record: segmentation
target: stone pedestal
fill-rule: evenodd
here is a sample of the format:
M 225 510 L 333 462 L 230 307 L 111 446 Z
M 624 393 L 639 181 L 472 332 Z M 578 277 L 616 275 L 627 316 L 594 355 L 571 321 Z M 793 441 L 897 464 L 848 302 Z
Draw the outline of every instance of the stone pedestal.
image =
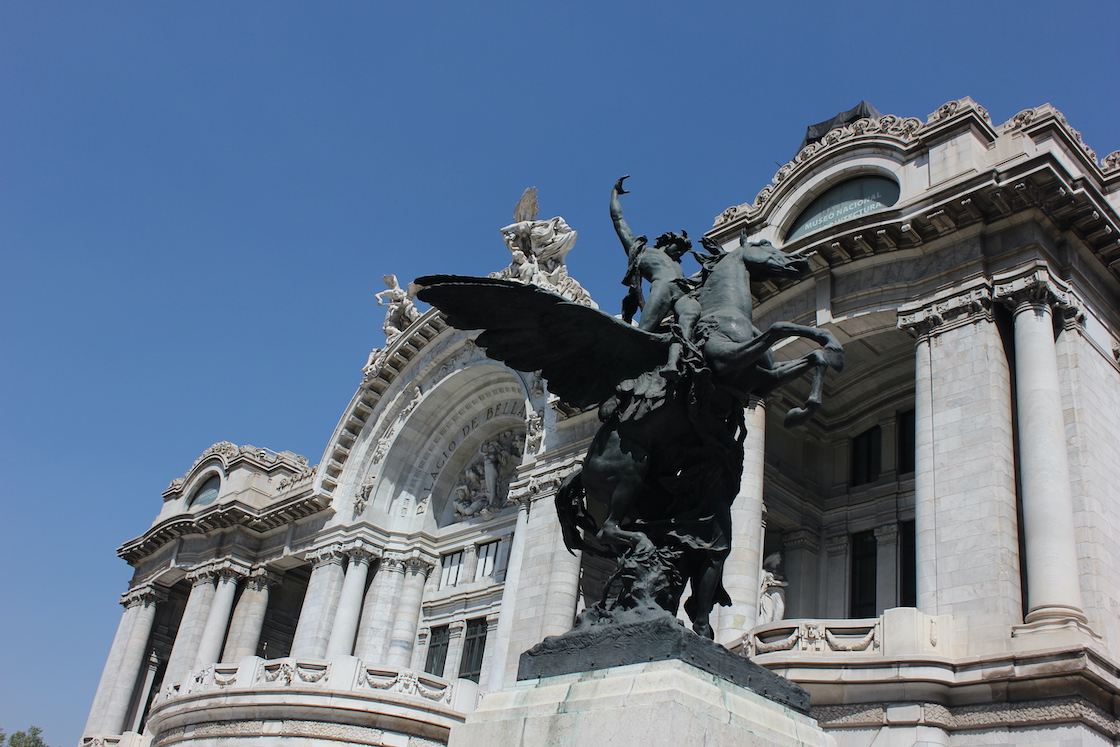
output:
M 486 695 L 464 724 L 452 728 L 448 747 L 500 747 L 582 745 L 642 745 L 646 747 L 720 747 L 731 745 L 800 747 L 810 745 L 822 747 L 836 744 L 809 716 L 678 660 L 664 660 L 574 674 L 519 681 L 503 690 Z
M 517 683 L 485 696 L 463 725 L 452 728 L 448 747 L 496 747 L 607 744 L 677 747 L 731 745 L 799 747 L 835 744 L 807 714 L 809 699 L 803 688 L 683 628 L 671 615 L 662 618 L 567 634 L 547 639 L 521 657 Z

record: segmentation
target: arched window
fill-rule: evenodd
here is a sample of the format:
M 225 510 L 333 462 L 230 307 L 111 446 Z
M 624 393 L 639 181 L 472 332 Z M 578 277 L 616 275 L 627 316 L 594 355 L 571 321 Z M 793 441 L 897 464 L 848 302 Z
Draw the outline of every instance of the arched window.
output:
M 220 477 L 217 475 L 212 475 L 195 491 L 188 505 L 190 507 L 209 505 L 215 501 L 218 495 L 220 484 Z
M 878 175 L 856 177 L 831 188 L 816 199 L 801 213 L 791 226 L 786 238 L 788 242 L 843 221 L 895 204 L 900 196 L 900 187 L 891 179 Z

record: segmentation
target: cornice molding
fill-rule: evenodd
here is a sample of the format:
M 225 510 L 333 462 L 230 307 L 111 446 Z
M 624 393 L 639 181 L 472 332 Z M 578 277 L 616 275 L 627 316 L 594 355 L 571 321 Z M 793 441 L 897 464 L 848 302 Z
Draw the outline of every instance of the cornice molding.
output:
M 945 103 L 931 114 L 924 123 L 918 118 L 886 115 L 877 119 L 865 118 L 831 130 L 818 141 L 805 145 L 791 161 L 780 167 L 769 184 L 760 191 L 753 202 L 729 207 L 715 219 L 713 227 L 718 228 L 744 217 L 752 218 L 762 211 L 782 184 L 808 170 L 843 145 L 877 141 L 891 143 L 900 148 L 906 148 L 917 142 L 930 130 L 952 119 L 969 115 L 976 117 L 990 127 L 990 115 L 969 97 Z
M 117 551 L 118 556 L 133 565 L 156 552 L 174 539 L 187 535 L 208 533 L 217 530 L 237 526 L 257 534 L 262 534 L 300 519 L 328 509 L 331 504 L 331 497 L 318 493 L 307 493 L 278 501 L 266 507 L 257 509 L 237 501 L 212 506 L 196 514 L 182 514 L 168 518 L 150 529 L 138 538 L 124 544 Z
M 294 481 L 302 479 L 315 469 L 308 466 L 308 458 L 289 451 L 275 452 L 265 448 L 250 445 L 238 446 L 225 440 L 214 444 L 203 451 L 183 477 L 172 480 L 163 494 L 165 501 L 180 497 L 184 488 L 200 471 L 207 462 L 212 461 L 218 462 L 226 473 L 242 464 L 270 473 L 279 468 L 285 468 L 292 473 L 291 477 L 281 481 L 280 489 L 289 488 Z

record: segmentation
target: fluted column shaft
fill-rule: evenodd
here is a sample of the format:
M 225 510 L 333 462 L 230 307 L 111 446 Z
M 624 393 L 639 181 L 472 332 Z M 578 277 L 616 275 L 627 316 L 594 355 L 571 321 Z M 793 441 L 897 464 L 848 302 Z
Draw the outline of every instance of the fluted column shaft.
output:
M 421 609 L 424 588 L 427 576 L 432 567 L 428 562 L 417 558 L 409 558 L 404 561 L 405 577 L 397 608 L 389 643 L 386 660 L 390 666 L 408 667 L 415 644 L 416 635 Z
M 103 734 L 112 735 L 123 733 L 127 710 L 141 670 L 158 603 L 166 599 L 166 592 L 149 584 L 132 590 L 121 598 L 125 608 L 105 666 L 84 732 L 88 736 Z
M 195 662 L 203 632 L 216 587 L 216 575 L 211 568 L 201 568 L 189 573 L 187 577 L 192 583 L 192 588 L 182 617 L 163 680 L 167 685 L 178 685 Z
M 324 549 L 308 556 L 314 566 L 309 580 L 307 592 L 302 607 L 291 651 L 291 656 L 321 658 L 325 655 L 344 578 L 343 562 L 344 556 L 339 546 Z
M 355 648 L 355 655 L 364 661 L 384 663 L 394 619 L 394 611 L 404 583 L 405 574 L 403 559 L 395 555 L 386 555 L 380 559 L 373 582 L 366 597 Z
M 516 602 L 520 577 L 523 561 L 531 501 L 527 498 L 518 502 L 519 508 L 507 563 L 498 622 L 495 632 L 487 680 L 489 690 L 499 690 L 504 685 L 506 664 L 516 609 Z
M 245 575 L 244 571 L 236 568 L 226 567 L 218 570 L 218 579 L 213 597 L 203 630 L 193 668 L 199 670 L 210 666 L 218 661 L 229 624 L 238 584 Z
M 363 598 L 369 567 L 374 554 L 363 548 L 352 548 L 347 551 L 348 562 L 326 654 L 327 658 L 350 655 L 354 649 L 355 638 L 363 605 Z
M 765 431 L 766 411 L 764 401 L 753 396 L 745 411 L 746 437 L 744 444 L 744 459 L 739 490 L 731 509 L 731 520 L 733 535 L 730 553 L 724 563 L 723 582 L 733 602 L 730 607 L 718 608 L 716 640 L 722 643 L 731 643 L 753 627 L 757 619 L 762 547 L 763 497 L 765 454 Z
M 268 605 L 270 587 L 278 582 L 278 578 L 267 571 L 256 571 L 246 580 L 245 587 L 234 610 L 224 651 L 221 660 L 227 662 L 238 662 L 246 657 L 255 655 L 258 648 Z
M 1082 611 L 1073 516 L 1073 509 L 1051 305 L 1047 298 L 1027 297 L 1016 299 L 1014 318 L 1016 396 L 1022 483 L 1022 498 L 1027 575 L 1028 623 L 1049 619 L 1086 621 Z

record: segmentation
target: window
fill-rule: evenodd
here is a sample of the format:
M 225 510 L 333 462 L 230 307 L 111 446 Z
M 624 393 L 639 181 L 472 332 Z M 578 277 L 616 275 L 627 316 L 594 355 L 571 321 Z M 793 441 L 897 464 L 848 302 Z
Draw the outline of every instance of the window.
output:
M 477 550 L 478 560 L 475 573 L 474 581 L 479 581 L 493 576 L 500 542 L 500 540 L 480 545 Z
M 899 606 L 908 607 L 916 607 L 916 537 L 915 524 L 913 520 L 899 522 L 899 563 L 900 593 Z
M 439 586 L 440 589 L 448 588 L 457 585 L 460 579 L 463 557 L 463 552 L 459 551 L 452 553 L 446 554 L 441 557 L 441 574 Z
M 878 479 L 881 467 L 881 427 L 876 425 L 852 439 L 851 467 L 851 476 L 850 485 L 856 486 L 872 482 Z
M 449 644 L 449 625 L 442 625 L 431 628 L 424 672 L 440 677 L 443 676 Z
M 874 617 L 876 613 L 877 551 L 877 544 L 873 529 L 851 534 L 850 616 L 854 618 Z
M 464 639 L 464 646 L 459 671 L 459 677 L 478 683 L 480 678 L 487 634 L 487 620 L 483 618 L 476 618 L 467 621 Z
M 809 205 L 798 217 L 791 227 L 786 238 L 788 242 L 835 224 L 895 204 L 900 196 L 900 186 L 892 180 L 881 176 L 861 176 L 842 183 L 829 189 Z
M 218 496 L 220 484 L 220 479 L 218 475 L 212 475 L 196 490 L 188 505 L 191 507 L 208 505 L 214 502 Z
M 914 472 L 916 461 L 916 431 L 915 410 L 911 409 L 897 414 L 897 470 L 900 475 Z

